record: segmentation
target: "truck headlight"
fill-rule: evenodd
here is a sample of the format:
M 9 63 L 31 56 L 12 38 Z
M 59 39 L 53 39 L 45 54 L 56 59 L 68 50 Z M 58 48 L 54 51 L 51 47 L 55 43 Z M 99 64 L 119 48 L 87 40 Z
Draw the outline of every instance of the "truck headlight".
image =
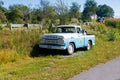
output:
M 45 39 L 40 39 L 40 43 L 45 43 Z

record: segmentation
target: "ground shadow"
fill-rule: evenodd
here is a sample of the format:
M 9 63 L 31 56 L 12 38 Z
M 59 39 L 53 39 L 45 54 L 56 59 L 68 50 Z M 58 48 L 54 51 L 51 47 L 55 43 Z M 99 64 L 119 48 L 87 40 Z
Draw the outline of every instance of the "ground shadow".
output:
M 37 43 L 33 48 L 30 54 L 31 57 L 35 57 L 46 56 L 51 56 L 49 55 L 54 56 L 58 55 L 67 56 L 71 56 L 69 55 L 64 51 L 60 50 L 47 49 L 39 48 L 39 45 Z M 77 53 L 79 51 L 87 51 L 83 48 L 78 48 L 80 49 L 76 49 L 75 53 Z
M 66 51 L 56 50 L 51 49 L 53 50 L 49 49 L 47 49 L 39 48 L 39 45 L 37 43 L 33 48 L 33 49 L 30 54 L 31 57 L 37 57 L 44 56 L 48 56 L 53 55 L 51 56 L 60 55 L 66 55 L 65 52 Z
M 39 56 L 39 45 L 37 43 L 33 48 L 31 52 L 30 53 L 31 58 L 32 57 L 36 57 Z

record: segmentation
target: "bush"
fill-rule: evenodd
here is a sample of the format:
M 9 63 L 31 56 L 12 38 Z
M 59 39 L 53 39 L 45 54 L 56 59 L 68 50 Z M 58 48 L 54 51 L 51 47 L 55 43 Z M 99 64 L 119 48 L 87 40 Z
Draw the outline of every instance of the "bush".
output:
M 105 24 L 108 26 L 110 26 L 114 28 L 119 28 L 120 30 L 120 19 L 116 19 L 111 18 L 107 19 L 106 18 Z
M 94 23 L 96 22 L 90 24 L 90 29 L 92 29 L 97 32 L 102 33 L 106 33 L 107 29 L 105 25 L 101 23 Z
M 3 29 L 1 25 L 0 26 L 0 30 L 2 30 Z
M 57 25 L 61 24 L 60 23 L 60 21 L 61 20 L 58 19 L 54 20 L 54 24 Z
M 0 50 L 0 64 L 9 62 L 13 62 L 19 59 L 19 56 L 16 51 L 8 49 L 2 49 L 4 50 Z
M 116 30 L 114 34 L 116 38 L 116 40 L 120 40 L 120 31 L 118 30 Z
M 115 41 L 116 39 L 115 33 L 111 31 L 112 32 L 108 32 L 107 36 L 107 40 L 110 41 Z
M 79 22 L 77 18 L 72 18 L 71 20 L 71 24 L 78 24 Z
M 1 25 L 1 20 L 0 23 L 0 30 L 4 29 L 3 28 L 2 23 Z

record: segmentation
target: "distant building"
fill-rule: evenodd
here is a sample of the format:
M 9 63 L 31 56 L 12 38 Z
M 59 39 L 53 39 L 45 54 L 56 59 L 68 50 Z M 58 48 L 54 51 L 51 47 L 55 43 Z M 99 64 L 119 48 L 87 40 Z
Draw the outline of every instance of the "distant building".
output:
M 91 20 L 97 20 L 97 15 L 95 14 L 91 14 L 93 15 L 90 15 Z

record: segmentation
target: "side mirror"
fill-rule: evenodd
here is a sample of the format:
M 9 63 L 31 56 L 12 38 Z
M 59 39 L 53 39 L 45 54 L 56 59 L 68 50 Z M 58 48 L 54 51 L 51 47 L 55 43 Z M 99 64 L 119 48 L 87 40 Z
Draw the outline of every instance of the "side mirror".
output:
M 87 31 L 86 30 L 82 30 L 81 32 L 83 35 L 87 35 Z

